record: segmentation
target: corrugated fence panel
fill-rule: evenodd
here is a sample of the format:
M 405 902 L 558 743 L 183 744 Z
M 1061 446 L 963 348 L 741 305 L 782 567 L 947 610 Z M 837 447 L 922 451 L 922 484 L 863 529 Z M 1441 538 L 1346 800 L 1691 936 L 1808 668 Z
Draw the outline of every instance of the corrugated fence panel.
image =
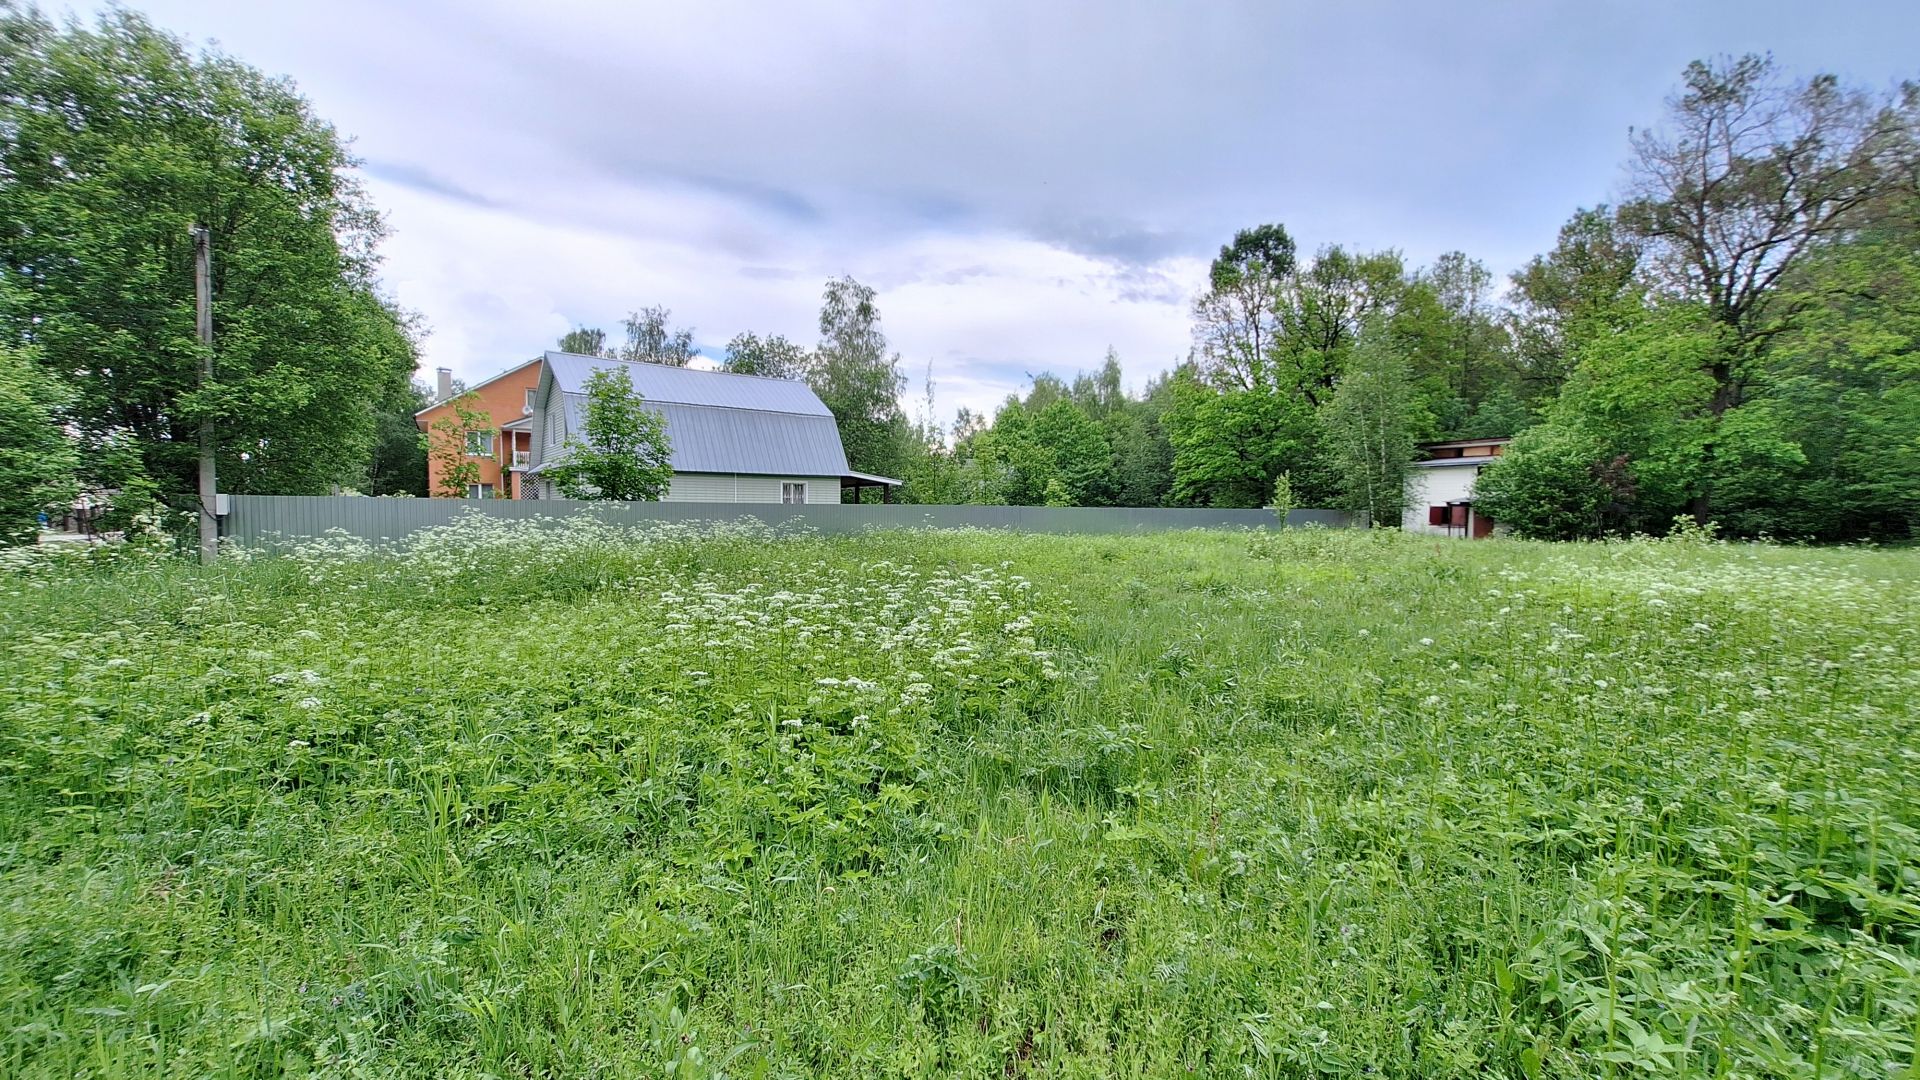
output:
M 563 518 L 585 513 L 613 524 L 754 519 L 775 526 L 796 524 L 834 535 L 886 527 L 995 528 L 1034 532 L 1104 534 L 1201 528 L 1271 528 L 1277 523 L 1272 511 L 1252 509 L 1156 508 L 1070 508 L 877 504 L 782 505 L 729 503 L 616 503 L 555 500 L 475 500 L 235 495 L 221 533 L 249 546 L 320 537 L 334 531 L 373 542 L 396 542 L 423 528 L 447 524 L 468 512 L 504 519 Z M 1287 524 L 1344 527 L 1354 524 L 1353 515 L 1331 510 L 1294 510 Z

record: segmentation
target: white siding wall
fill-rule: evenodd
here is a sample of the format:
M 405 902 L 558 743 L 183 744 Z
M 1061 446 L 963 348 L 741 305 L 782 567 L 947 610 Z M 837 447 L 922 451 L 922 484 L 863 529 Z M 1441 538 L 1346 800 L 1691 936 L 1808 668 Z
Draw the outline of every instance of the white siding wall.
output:
M 807 485 L 806 500 L 808 504 L 831 504 L 840 502 L 840 483 L 837 477 L 772 476 L 696 473 L 675 473 L 663 501 L 676 502 L 782 503 L 782 484 L 786 482 L 802 482 Z
M 1487 462 L 1464 460 L 1444 466 L 1417 466 L 1409 470 L 1406 505 L 1403 514 L 1402 528 L 1405 532 L 1447 535 L 1448 528 L 1428 525 L 1428 507 L 1471 499 L 1479 467 Z M 1462 533 L 1457 527 L 1452 532 L 1456 537 Z

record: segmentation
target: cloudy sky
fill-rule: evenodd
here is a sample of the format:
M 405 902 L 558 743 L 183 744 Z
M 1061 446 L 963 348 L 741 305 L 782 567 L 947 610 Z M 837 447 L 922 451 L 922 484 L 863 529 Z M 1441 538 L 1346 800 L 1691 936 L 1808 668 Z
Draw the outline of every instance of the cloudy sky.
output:
M 1188 350 L 1188 306 L 1210 256 L 1238 227 L 1278 220 L 1308 249 L 1327 243 L 1400 248 L 1414 264 L 1460 248 L 1503 274 L 1549 246 L 1569 211 L 1617 192 L 1629 126 L 1650 122 L 1691 58 L 1769 49 L 1794 72 L 1830 69 L 1877 87 L 1919 74 L 1920 5 L 1909 2 L 1405 3 L 1208 2 L 694 3 L 490 0 L 129 0 L 164 27 L 291 78 L 353 142 L 394 234 L 385 249 L 387 286 L 428 324 L 424 362 L 476 380 L 533 355 L 574 325 L 613 326 L 629 308 L 665 304 L 711 356 L 737 331 L 775 332 L 811 344 L 823 281 L 847 273 L 879 289 L 884 326 L 913 380 L 912 401 L 930 364 L 943 420 L 958 406 L 989 407 L 1040 370 L 1071 375 L 1116 348 L 1135 387 Z

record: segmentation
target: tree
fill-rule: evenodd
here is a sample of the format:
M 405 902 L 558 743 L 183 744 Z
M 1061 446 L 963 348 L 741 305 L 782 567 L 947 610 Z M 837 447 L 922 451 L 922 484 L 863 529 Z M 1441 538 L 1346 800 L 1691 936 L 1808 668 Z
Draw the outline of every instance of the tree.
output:
M 409 382 L 400 392 L 390 393 L 382 403 L 376 417 L 376 439 L 367 470 L 364 490 L 370 495 L 408 495 L 422 497 L 427 495 L 427 443 L 414 417 L 431 402 L 428 388 L 417 382 Z
M 38 515 L 69 505 L 77 492 L 75 473 L 80 460 L 63 427 L 64 413 L 72 399 L 71 392 L 18 351 L 0 348 L 0 545 L 32 542 L 38 531 Z
M 438 496 L 450 498 L 466 498 L 472 487 L 480 482 L 480 469 L 471 452 L 475 435 L 491 432 L 495 428 L 490 413 L 480 408 L 478 395 L 464 393 L 448 402 L 453 413 L 441 416 L 429 426 L 430 455 L 438 465 Z
M 670 443 L 665 430 L 665 421 L 658 412 L 645 408 L 624 366 L 593 370 L 586 382 L 587 399 L 580 438 L 569 438 L 549 474 L 567 498 L 627 501 L 656 501 L 664 494 L 672 475 Z
M 1792 301 L 1801 311 L 1793 326 L 1771 342 L 1763 368 L 1763 394 L 1781 433 L 1807 461 L 1787 482 L 1766 474 L 1747 481 L 1723 469 L 1716 483 L 1717 515 L 1725 515 L 1737 531 L 1824 540 L 1904 540 L 1920 535 L 1920 197 L 1894 206 L 1856 234 L 1818 250 L 1800 270 L 1786 276 L 1779 287 L 1797 292 Z
M 1920 85 L 1906 83 L 1897 95 L 1879 97 L 1841 86 L 1836 76 L 1821 73 L 1798 85 L 1784 79 L 1771 58 L 1748 54 L 1735 60 L 1689 64 L 1680 94 L 1668 101 L 1669 127 L 1633 133 L 1632 196 L 1620 209 L 1620 223 L 1646 245 L 1649 263 L 1664 291 L 1700 305 L 1710 320 L 1727 330 L 1724 348 L 1706 363 L 1715 384 L 1710 407 L 1716 416 L 1740 404 L 1758 344 L 1782 331 L 1800 305 L 1774 287 L 1821 243 L 1856 227 L 1886 198 L 1911 186 L 1920 152 Z
M 1612 209 L 1605 206 L 1579 210 L 1561 227 L 1554 250 L 1536 258 L 1511 275 L 1513 306 L 1508 318 L 1528 399 L 1537 401 L 1557 393 L 1575 364 L 1573 351 L 1578 341 L 1617 328 L 1643 306 L 1644 288 L 1639 279 L 1641 254 L 1638 241 L 1617 227 Z
M 906 381 L 898 366 L 898 356 L 888 352 L 873 289 L 847 277 L 827 282 L 819 322 L 821 339 L 806 380 L 834 415 L 852 469 L 896 477 L 905 457 L 910 431 L 898 397 Z
M 1282 291 L 1295 268 L 1295 244 L 1282 225 L 1266 224 L 1238 231 L 1230 244 L 1224 245 L 1209 268 L 1208 291 L 1195 301 L 1193 311 L 1195 344 L 1211 380 L 1224 387 L 1246 390 L 1272 389 L 1271 353 L 1281 332 L 1276 318 Z
M 698 352 L 693 343 L 693 331 L 687 328 L 669 329 L 670 309 L 655 306 L 631 313 L 622 323 L 626 336 L 625 342 L 618 351 L 618 358 L 629 361 L 651 363 L 684 368 Z
M 1097 421 L 1105 422 L 1126 408 L 1130 403 L 1123 386 L 1122 374 L 1117 351 L 1109 346 L 1100 368 L 1092 374 L 1083 373 L 1076 376 L 1069 391 L 1070 399 L 1089 416 Z
M 1072 505 L 1105 505 L 1111 497 L 1111 449 L 1100 426 L 1070 399 L 1061 398 L 1034 414 L 1030 430 L 1031 438 L 1052 457 L 1054 476 L 1060 480 Z
M 1470 412 L 1502 392 L 1511 393 L 1517 374 L 1511 361 L 1511 340 L 1491 301 L 1493 276 L 1482 263 L 1458 251 L 1442 254 L 1433 265 L 1419 275 L 1419 282 L 1431 290 L 1441 318 L 1438 335 L 1429 343 L 1433 348 L 1432 364 L 1451 395 L 1459 399 Z
M 1149 507 L 1166 505 L 1173 486 L 1173 452 L 1164 420 L 1172 398 L 1171 378 L 1163 376 L 1149 383 L 1141 399 L 1132 399 L 1122 395 L 1119 405 L 1107 414 L 1103 423 L 1108 442 L 1112 449 L 1113 473 L 1111 481 L 1113 506 Z
M 808 369 L 809 357 L 806 350 L 780 335 L 770 335 L 764 338 L 752 333 L 740 333 L 728 343 L 722 369 L 734 373 L 784 379 L 797 379 L 803 377 Z
M 1217 389 L 1202 381 L 1191 367 L 1184 367 L 1175 373 L 1165 420 L 1172 453 L 1173 484 L 1170 496 L 1175 502 L 1222 507 L 1257 507 L 1264 504 L 1280 471 L 1291 468 L 1299 482 L 1305 464 L 1317 456 L 1311 410 L 1299 399 L 1274 393 Z
M 1319 414 L 1327 436 L 1324 443 L 1341 486 L 1341 508 L 1368 514 L 1376 527 L 1399 523 L 1405 502 L 1407 474 L 1415 452 L 1415 424 L 1411 365 L 1388 341 L 1383 323 L 1374 323 L 1363 335 L 1329 400 Z
M 375 289 L 382 223 L 359 187 L 343 141 L 288 84 L 216 52 L 197 55 L 132 12 L 111 10 L 90 26 L 57 27 L 33 11 L 7 6 L 0 13 L 0 262 L 0 343 L 24 347 L 74 393 L 68 415 L 88 482 L 183 499 L 193 490 L 200 419 L 214 417 L 223 490 L 316 494 L 363 478 L 374 447 L 378 405 L 408 381 L 416 361 L 408 323 Z M 211 386 L 197 387 L 202 350 L 195 331 L 190 227 L 198 222 L 212 229 L 216 375 Z
M 608 358 L 613 358 L 613 351 L 609 349 L 606 343 L 606 331 L 596 328 L 578 327 L 569 331 L 560 338 L 557 344 L 560 351 L 581 355 Z
M 1344 368 L 1345 358 L 1366 322 L 1376 314 L 1391 314 L 1406 286 L 1404 265 L 1397 251 L 1352 254 L 1338 246 L 1323 247 L 1305 269 L 1291 278 L 1277 308 L 1280 336 L 1276 357 L 1278 384 L 1314 406 L 1319 405 Z
M 1035 416 L 1018 397 L 1009 397 L 995 416 L 992 426 L 971 439 L 968 448 L 980 476 L 983 500 L 1006 505 L 1038 505 L 1042 503 L 1049 484 L 1059 479 L 1059 460 L 1053 449 L 1042 442 L 1035 432 Z

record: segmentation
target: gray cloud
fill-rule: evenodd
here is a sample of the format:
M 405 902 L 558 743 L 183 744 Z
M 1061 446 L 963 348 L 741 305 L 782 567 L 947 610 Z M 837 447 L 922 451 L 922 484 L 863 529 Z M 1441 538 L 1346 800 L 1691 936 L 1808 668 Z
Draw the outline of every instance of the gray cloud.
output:
M 134 0 L 166 28 L 221 41 L 230 53 L 297 82 L 320 114 L 355 136 L 373 179 L 442 204 L 397 212 L 389 273 L 437 327 L 431 350 L 463 348 L 461 297 L 539 257 L 544 276 L 518 281 L 510 303 L 527 314 L 485 322 L 492 335 L 545 336 L 594 304 L 666 303 L 723 337 L 742 329 L 804 331 L 822 280 L 846 272 L 881 286 L 889 330 L 936 357 L 1086 356 L 1091 363 L 1110 341 L 1126 356 L 1164 358 L 1186 341 L 1185 299 L 1200 282 L 1206 256 L 1241 226 L 1278 220 L 1306 247 L 1401 248 L 1415 264 L 1461 248 L 1505 272 L 1548 246 L 1568 213 L 1615 193 L 1629 125 L 1650 123 L 1689 59 L 1769 47 L 1794 70 L 1834 69 L 1866 83 L 1915 74 L 1909 43 L 1920 38 L 1920 8 L 1901 0 L 1836 0 L 1810 21 L 1801 0 L 1627 0 L 1600 17 L 1582 8 L 1507 0 L 1488 5 L 1279 5 L 1253 0 L 1191 5 L 1074 0 L 1045 4 L 998 0 L 940 7 L 879 2 L 521 5 L 498 0 L 341 0 L 329 5 L 233 4 L 215 0 Z
M 1200 239 L 1147 227 L 1137 223 L 1081 217 L 1042 218 L 1028 224 L 1024 230 L 1035 238 L 1083 255 L 1124 264 L 1152 264 L 1178 254 L 1196 254 L 1206 250 L 1206 242 Z
M 419 191 L 439 196 L 474 207 L 491 209 L 500 206 L 495 200 L 472 191 L 419 166 L 400 162 L 380 160 L 366 160 L 361 167 L 368 175 Z

